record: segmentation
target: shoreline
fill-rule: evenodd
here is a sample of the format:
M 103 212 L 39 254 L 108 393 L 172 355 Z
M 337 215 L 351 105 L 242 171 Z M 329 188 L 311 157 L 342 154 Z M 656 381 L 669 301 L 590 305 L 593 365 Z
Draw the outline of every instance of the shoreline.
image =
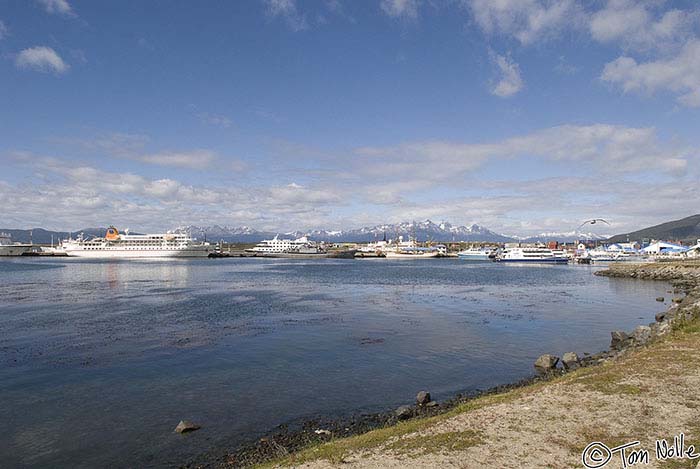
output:
M 365 435 L 414 422 L 428 421 L 450 415 L 485 399 L 494 398 L 549 383 L 578 369 L 587 369 L 618 360 L 639 349 L 659 340 L 673 331 L 675 323 L 693 320 L 695 312 L 687 312 L 684 303 L 700 300 L 699 286 L 700 282 L 700 263 L 689 262 L 638 264 L 612 264 L 605 270 L 595 271 L 594 275 L 622 278 L 667 281 L 672 286 L 674 295 L 684 293 L 684 298 L 675 298 L 665 313 L 658 314 L 654 323 L 639 326 L 633 331 L 611 331 L 611 344 L 608 349 L 579 358 L 571 369 L 567 366 L 557 368 L 558 356 L 553 368 L 538 371 L 529 377 L 513 383 L 508 383 L 483 390 L 457 395 L 440 403 L 406 406 L 402 406 L 395 410 L 355 415 L 338 418 L 320 418 L 294 422 L 277 427 L 255 441 L 239 445 L 235 450 L 218 453 L 208 452 L 188 460 L 180 467 L 246 467 L 269 464 L 274 461 L 289 459 L 312 448 L 355 437 L 360 438 Z

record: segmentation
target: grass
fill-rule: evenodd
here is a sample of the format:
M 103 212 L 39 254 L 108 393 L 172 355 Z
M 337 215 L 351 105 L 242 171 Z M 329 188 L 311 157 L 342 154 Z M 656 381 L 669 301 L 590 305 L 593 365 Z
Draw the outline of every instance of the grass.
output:
M 394 450 L 406 451 L 412 443 L 417 443 L 413 435 L 426 430 L 434 425 L 457 415 L 490 405 L 493 405 L 511 398 L 516 390 L 508 393 L 484 396 L 461 404 L 446 413 L 431 417 L 420 419 L 414 419 L 399 423 L 348 438 L 338 439 L 312 446 L 282 459 L 265 464 L 260 467 L 293 466 L 316 460 L 326 460 L 334 464 L 344 463 L 349 454 L 365 452 L 389 443 L 394 445 Z M 433 435 L 423 440 L 433 444 L 436 449 L 444 450 L 448 444 L 449 436 Z M 464 434 L 450 436 L 461 440 L 468 446 L 475 444 L 476 435 Z M 428 444 L 414 446 L 421 452 Z
M 456 431 L 432 434 L 414 434 L 400 438 L 386 445 L 387 449 L 397 454 L 406 455 L 413 457 L 445 452 L 462 451 L 482 443 L 483 442 L 482 435 L 478 432 L 471 430 L 464 430 L 462 431 Z

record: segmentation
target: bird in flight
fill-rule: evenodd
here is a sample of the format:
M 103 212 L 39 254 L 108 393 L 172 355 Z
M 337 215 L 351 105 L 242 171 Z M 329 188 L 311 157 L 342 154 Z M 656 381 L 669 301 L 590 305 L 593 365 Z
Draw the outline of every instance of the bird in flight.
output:
M 594 225 L 599 222 L 602 222 L 608 225 L 610 225 L 611 224 L 607 221 L 601 218 L 594 218 L 596 219 L 592 219 L 584 221 L 577 229 L 579 229 L 583 227 L 583 226 L 587 224 Z

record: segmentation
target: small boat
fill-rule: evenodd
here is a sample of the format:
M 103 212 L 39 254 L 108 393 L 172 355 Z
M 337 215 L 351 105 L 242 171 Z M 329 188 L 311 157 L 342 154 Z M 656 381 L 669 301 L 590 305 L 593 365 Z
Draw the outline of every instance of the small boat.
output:
M 483 248 L 470 247 L 470 248 L 460 251 L 457 254 L 458 257 L 463 260 L 474 261 L 492 261 L 495 253 L 493 249 Z
M 538 247 L 518 247 L 514 248 L 506 248 L 497 255 L 495 260 L 498 262 L 529 263 L 564 264 L 568 263 L 568 258 L 556 254 L 550 249 Z

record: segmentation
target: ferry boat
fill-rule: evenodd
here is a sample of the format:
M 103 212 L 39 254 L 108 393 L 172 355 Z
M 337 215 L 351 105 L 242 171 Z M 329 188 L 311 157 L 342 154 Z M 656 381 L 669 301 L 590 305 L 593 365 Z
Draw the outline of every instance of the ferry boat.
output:
M 495 256 L 495 251 L 491 249 L 485 248 L 470 247 L 470 248 L 460 251 L 457 254 L 458 257 L 463 260 L 474 261 L 492 261 Z
M 0 256 L 20 256 L 28 252 L 32 249 L 33 245 L 31 244 L 26 244 L 16 243 L 12 242 L 11 235 L 6 233 L 0 233 Z
M 170 232 L 162 234 L 129 235 L 127 229 L 123 235 L 114 226 L 110 226 L 104 237 L 85 239 L 82 235 L 75 239 L 64 240 L 56 251 L 71 257 L 104 258 L 161 258 L 184 257 L 207 257 L 214 252 L 214 247 L 207 243 L 199 243 L 187 234 Z
M 565 264 L 569 262 L 567 257 L 555 254 L 551 249 L 536 247 L 515 247 L 513 248 L 507 248 L 497 255 L 495 260 L 499 262 L 539 263 L 560 264 Z

